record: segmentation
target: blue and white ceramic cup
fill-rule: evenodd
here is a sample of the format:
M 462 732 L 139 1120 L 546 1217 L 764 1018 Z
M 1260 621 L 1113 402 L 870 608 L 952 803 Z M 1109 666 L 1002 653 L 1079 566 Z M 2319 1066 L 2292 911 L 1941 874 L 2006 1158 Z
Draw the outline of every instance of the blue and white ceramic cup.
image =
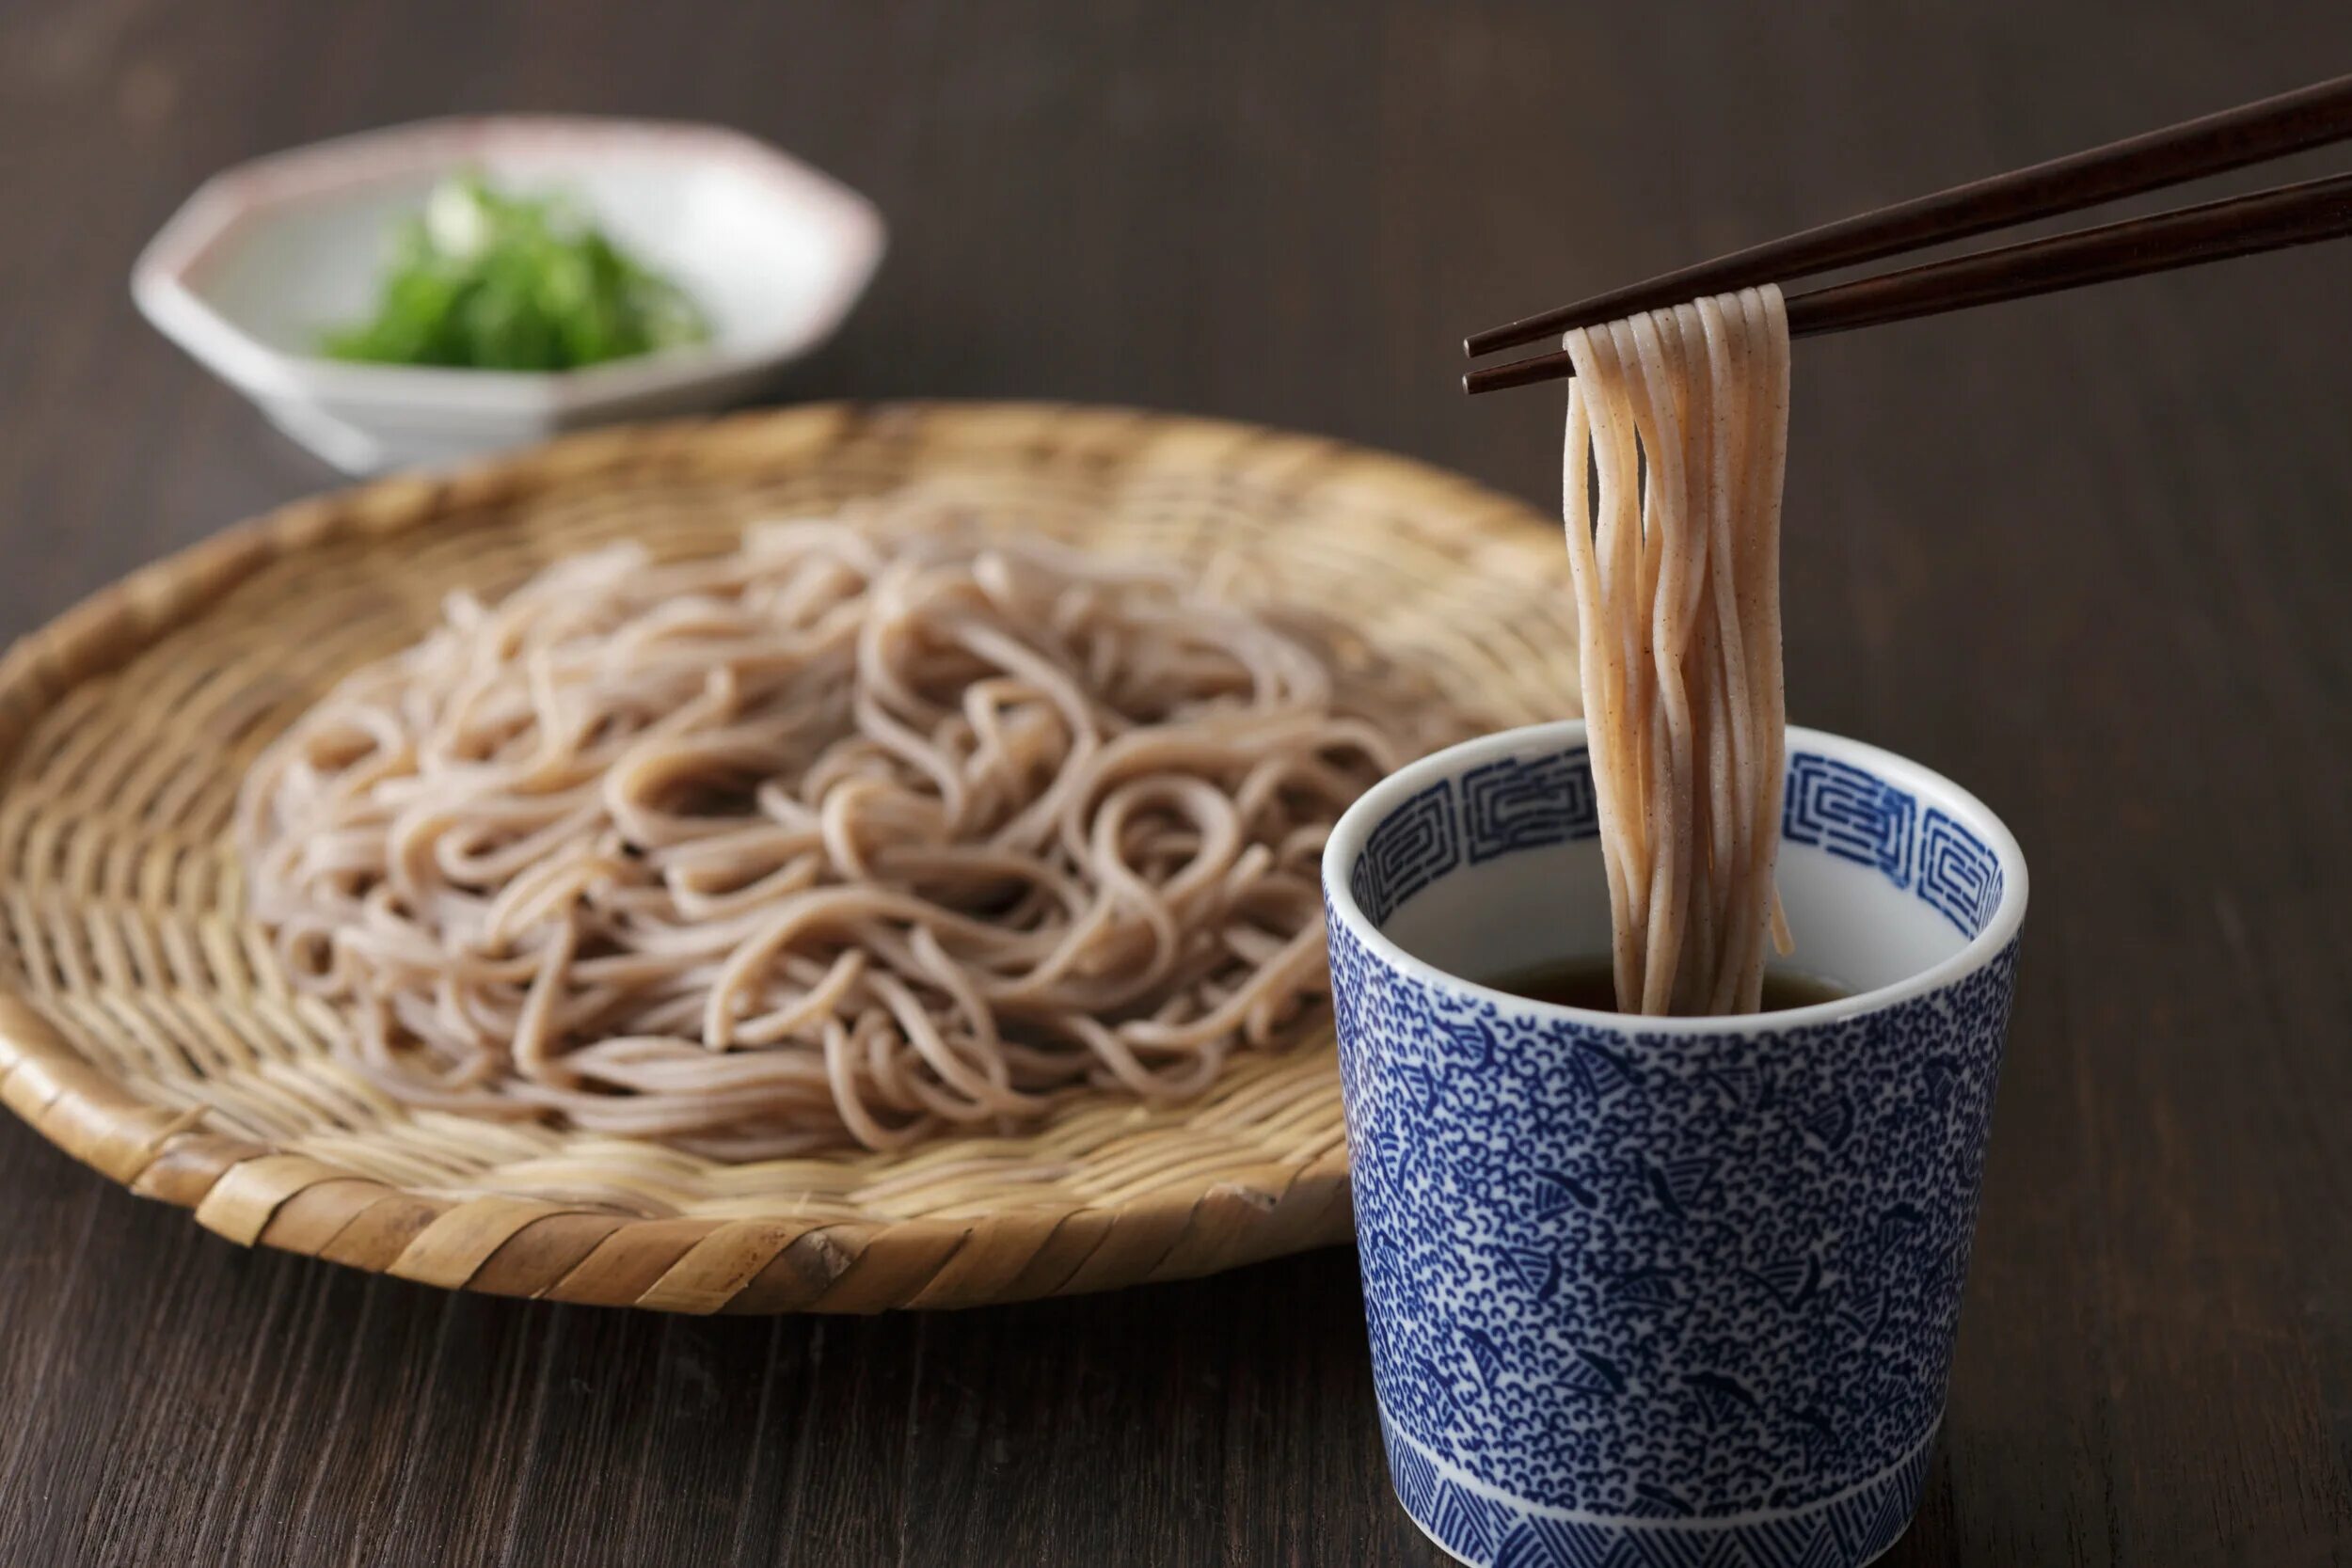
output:
M 1476 982 L 1609 946 L 1609 910 L 1581 721 L 1492 735 L 1409 766 L 1367 793 L 1336 827 L 1323 864 L 1360 1264 L 1388 1459 L 1400 1501 L 1440 1546 L 1479 1568 L 1742 1564 L 1764 1568 L 1853 1568 L 1885 1552 L 1913 1516 L 1942 1414 L 2027 885 L 2016 841 L 1981 803 L 1947 781 L 1875 747 L 1792 728 L 1778 884 L 1804 968 L 1858 989 L 1850 999 L 1782 1013 L 1722 1019 L 1637 1020 L 1523 1000 Z

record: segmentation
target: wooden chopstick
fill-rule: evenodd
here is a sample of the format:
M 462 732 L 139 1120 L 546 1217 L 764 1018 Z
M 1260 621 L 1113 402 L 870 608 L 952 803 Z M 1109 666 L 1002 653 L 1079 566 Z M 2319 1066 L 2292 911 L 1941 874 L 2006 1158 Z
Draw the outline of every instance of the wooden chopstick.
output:
M 2344 174 L 1997 248 L 1794 294 L 1787 300 L 1790 337 L 1813 337 L 2297 245 L 2352 234 L 2352 174 Z M 1572 376 L 1570 356 L 1558 352 L 1470 372 L 1462 380 L 1465 392 L 1476 394 Z
M 1471 357 L 1698 297 L 1882 259 L 2241 167 L 2352 137 L 2352 74 L 2169 127 L 1840 220 L 1471 335 L 1463 345 Z

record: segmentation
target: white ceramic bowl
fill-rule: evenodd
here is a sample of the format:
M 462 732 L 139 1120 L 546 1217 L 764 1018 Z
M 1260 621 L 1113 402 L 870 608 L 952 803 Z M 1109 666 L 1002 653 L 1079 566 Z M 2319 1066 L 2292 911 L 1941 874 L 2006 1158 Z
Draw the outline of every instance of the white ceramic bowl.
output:
M 871 277 L 885 245 L 882 219 L 863 197 L 771 146 L 725 128 L 580 118 L 500 117 L 435 120 L 346 136 L 249 162 L 210 179 L 164 227 L 135 264 L 132 282 L 137 307 L 167 336 L 256 403 L 281 429 L 337 467 L 357 473 L 450 460 L 611 420 L 709 408 L 748 393 L 781 365 L 811 350 L 836 328 Z M 324 358 L 315 348 L 322 330 L 367 317 L 375 300 L 392 229 L 448 174 L 478 167 L 496 184 L 572 191 L 623 247 L 678 283 L 711 320 L 711 341 L 569 372 L 531 373 L 355 364 Z

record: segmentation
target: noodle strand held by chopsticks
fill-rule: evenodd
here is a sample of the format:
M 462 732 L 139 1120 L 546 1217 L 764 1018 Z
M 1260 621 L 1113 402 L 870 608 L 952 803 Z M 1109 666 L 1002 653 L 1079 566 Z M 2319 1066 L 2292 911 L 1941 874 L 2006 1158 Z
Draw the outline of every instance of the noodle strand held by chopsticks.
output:
M 1770 285 L 1567 334 L 1563 344 L 1574 361 L 1564 451 L 1564 509 L 1580 628 L 1584 711 L 1613 927 L 1613 958 L 1619 1006 L 1646 1014 L 1747 1012 L 1758 1006 L 1768 943 L 1790 950 L 1773 885 L 1786 756 L 1777 562 L 1788 409 L 1788 326 L 1780 292 Z
M 953 1125 L 1017 1126 L 1088 1084 L 1156 1099 L 1198 1093 L 1236 1046 L 1263 1046 L 1325 982 L 1318 855 L 1330 824 L 1359 791 L 1406 759 L 1461 734 L 1424 681 L 1322 634 L 1206 594 L 1170 569 L 970 536 L 944 507 L 900 498 L 860 516 L 760 527 L 730 556 L 666 562 L 627 546 L 559 562 L 495 605 L 460 596 L 423 643 L 349 676 L 256 763 L 238 805 L 252 904 L 294 983 L 345 1012 L 353 1064 L 416 1105 L 657 1138 L 723 1157 L 767 1157 L 850 1141 L 883 1149 Z

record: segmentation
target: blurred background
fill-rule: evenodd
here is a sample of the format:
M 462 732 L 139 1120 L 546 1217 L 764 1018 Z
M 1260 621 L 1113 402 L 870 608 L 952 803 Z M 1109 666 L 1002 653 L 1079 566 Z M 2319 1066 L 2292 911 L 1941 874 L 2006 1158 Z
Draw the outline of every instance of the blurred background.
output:
M 535 110 L 712 120 L 765 137 L 866 195 L 891 226 L 889 255 L 840 334 L 777 381 L 772 398 L 1001 397 L 1099 401 L 1253 420 L 1398 450 L 1556 507 L 1559 388 L 1462 398 L 1459 340 L 1471 329 L 1816 222 L 2302 85 L 2352 60 L 2344 6 L 1815 0 L 1692 5 L 862 0 L 9 0 L 0 26 L 0 631 L 21 634 L 135 564 L 338 479 L 140 320 L 125 289 L 132 258 L 206 176 L 246 158 L 337 134 L 448 113 Z M 2352 1281 L 2342 1245 L 2346 918 L 2340 782 L 2352 748 L 2352 642 L 2342 610 L 2352 487 L 2344 246 L 2338 245 L 1805 343 L 1798 350 L 1786 540 L 1791 719 L 1875 740 L 1959 777 L 2009 817 L 2035 861 L 2036 907 L 1946 1447 L 1904 1562 L 2322 1562 L 2352 1528 Z M 340 1344 L 364 1289 L 411 1370 L 367 1374 L 386 1397 L 426 1386 L 416 1439 L 463 1453 L 479 1433 L 465 1337 L 497 1334 L 581 1442 L 567 1484 L 593 1489 L 603 1445 L 684 1444 L 675 1412 L 712 1400 L 730 1455 L 776 1421 L 756 1369 L 804 1354 L 965 1368 L 925 1434 L 871 1402 L 853 1447 L 891 1489 L 716 1541 L 721 1558 L 820 1526 L 840 1547 L 800 1561 L 956 1560 L 892 1510 L 936 1444 L 988 1443 L 961 1478 L 1031 1477 L 1044 1501 L 969 1504 L 1115 1560 L 1262 1560 L 1216 1520 L 1248 1511 L 1280 1561 L 1433 1561 L 1385 1507 L 1344 1255 L 1279 1264 L 1227 1281 L 955 1320 L 680 1326 L 468 1303 L 227 1247 L 0 1124 L 8 1232 L 33 1265 L 0 1387 L 64 1389 L 129 1343 L 152 1359 L 197 1354 L 120 1296 L 126 1271 L 167 1251 L 183 1291 L 278 1303 L 316 1286 L 352 1299 L 285 1309 Z M 1100 1370 L 1071 1385 L 1073 1433 L 1150 1398 L 1190 1411 L 1089 1451 L 1005 1418 L 979 1368 L 1043 1332 Z M 15 1445 L 0 1431 L 0 1479 L 72 1512 L 108 1497 L 103 1436 Z M 338 1418 L 332 1374 L 314 1389 L 245 1394 L 313 1440 Z M 1190 1488 L 1114 1527 L 1101 1499 L 1173 1472 Z M 1303 1486 L 1335 1474 L 1370 1513 L 1333 1524 Z M 602 1386 L 615 1354 L 684 1406 Z M 118 1232 L 138 1254 L 79 1265 L 88 1235 Z M 502 1508 L 473 1498 L 457 1511 L 496 1540 Z M 87 1316 L 117 1323 L 103 1354 L 71 1330 Z M 2342 166 L 2321 155 L 2265 172 L 2264 183 Z M 277 1507 L 322 1508 L 310 1482 Z
M 335 476 L 284 441 L 135 316 L 123 282 L 141 244 L 208 174 L 254 155 L 358 129 L 452 113 L 533 109 L 717 121 L 766 137 L 869 196 L 891 226 L 890 254 L 842 333 L 776 383 L 775 398 L 993 396 L 1094 400 L 1231 416 L 1325 433 L 1431 459 L 1549 506 L 1556 495 L 1558 389 L 1461 398 L 1457 341 L 1471 328 L 1833 216 L 2300 84 L 2344 57 L 2352 31 L 2335 7 L 2284 7 L 2249 38 L 2200 4 L 2068 8 L 1845 3 L 1651 7 L 1386 0 L 1371 5 L 745 3 L 610 4 L 359 0 L 22 0 L 0 10 L 0 196 L 15 238 L 0 249 L 0 507 L 19 549 L 58 531 L 103 531 L 126 552 L 150 555 Z M 2344 256 L 2321 249 L 1808 344 L 1799 366 L 1790 487 L 1792 603 L 1852 609 L 1876 647 L 1919 594 L 2036 591 L 2030 532 L 2092 499 L 2128 508 L 2153 479 L 2103 454 L 2102 409 L 2131 383 L 2182 422 L 2217 398 L 2255 429 L 2335 372 L 2335 338 L 2299 325 L 2336 301 Z M 0 623 L 22 629 L 112 575 L 90 552 L 32 549 L 0 585 Z M 2217 489 L 2334 452 L 2213 451 Z M 1836 728 L 1858 717 L 1806 701 L 1812 617 L 1791 617 L 1797 716 Z M 2075 378 L 2063 426 L 2040 422 L 2009 385 Z M 2238 373 L 2192 376 L 2173 337 L 2240 355 Z M 1953 434 L 1953 440 L 1889 444 L 1889 430 Z M 1940 549 L 1931 584 L 1920 540 L 1982 543 Z

